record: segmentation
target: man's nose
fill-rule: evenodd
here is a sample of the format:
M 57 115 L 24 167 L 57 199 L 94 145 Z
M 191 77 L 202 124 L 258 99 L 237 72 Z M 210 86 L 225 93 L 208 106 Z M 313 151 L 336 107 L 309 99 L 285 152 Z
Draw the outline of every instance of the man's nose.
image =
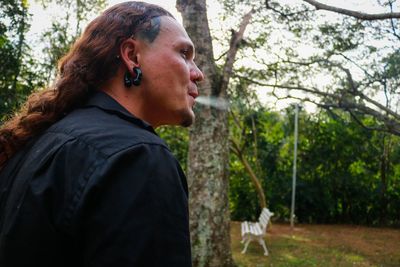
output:
M 191 80 L 196 82 L 200 82 L 204 80 L 204 75 L 200 69 L 198 68 L 196 64 L 193 64 L 193 67 L 190 73 L 191 75 Z

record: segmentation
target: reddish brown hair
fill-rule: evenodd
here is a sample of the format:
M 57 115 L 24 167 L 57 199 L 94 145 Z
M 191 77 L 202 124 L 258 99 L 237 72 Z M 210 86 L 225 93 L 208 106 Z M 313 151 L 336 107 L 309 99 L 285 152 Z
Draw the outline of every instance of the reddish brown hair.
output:
M 0 129 L 0 170 L 8 160 L 12 156 L 28 142 L 73 110 L 82 106 L 87 100 L 91 92 L 95 90 L 103 83 L 115 75 L 120 63 L 118 57 L 120 44 L 128 38 L 146 31 L 152 18 L 163 16 L 172 16 L 169 12 L 156 5 L 140 2 L 126 2 L 114 6 L 106 10 L 89 24 L 82 35 L 75 43 L 67 54 L 59 61 L 58 74 L 55 85 L 47 89 L 31 94 L 19 113 L 6 122 Z

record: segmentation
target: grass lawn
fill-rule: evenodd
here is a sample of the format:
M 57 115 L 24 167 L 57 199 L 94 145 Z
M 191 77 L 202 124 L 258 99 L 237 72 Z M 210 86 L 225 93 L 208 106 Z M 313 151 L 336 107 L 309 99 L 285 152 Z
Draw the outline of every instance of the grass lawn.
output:
M 275 267 L 294 266 L 299 266 L 310 267 L 315 266 L 330 267 L 365 266 L 384 267 L 400 267 L 400 229 L 381 228 L 377 228 L 343 225 L 297 225 L 292 232 L 289 225 L 275 223 L 269 229 L 265 239 L 269 252 L 269 256 L 264 256 L 262 247 L 256 242 L 251 242 L 245 255 L 240 253 L 244 246 L 240 242 L 241 238 L 240 233 L 240 222 L 232 222 L 231 227 L 232 250 L 234 259 L 239 267 L 258 267 L 271 266 Z

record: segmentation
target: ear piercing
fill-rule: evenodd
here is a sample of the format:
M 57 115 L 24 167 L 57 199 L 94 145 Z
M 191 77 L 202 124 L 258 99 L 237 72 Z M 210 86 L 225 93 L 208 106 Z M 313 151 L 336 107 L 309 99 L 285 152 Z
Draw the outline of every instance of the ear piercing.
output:
M 133 67 L 133 71 L 135 75 L 133 78 L 129 71 L 126 71 L 125 75 L 124 76 L 124 83 L 125 87 L 129 87 L 128 88 L 132 86 L 132 84 L 136 86 L 139 86 L 141 82 L 142 76 L 142 72 L 140 68 L 138 67 Z

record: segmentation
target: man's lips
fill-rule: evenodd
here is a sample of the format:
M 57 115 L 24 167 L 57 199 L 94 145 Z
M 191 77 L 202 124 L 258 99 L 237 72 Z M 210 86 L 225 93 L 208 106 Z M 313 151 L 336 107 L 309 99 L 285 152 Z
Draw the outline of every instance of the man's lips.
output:
M 188 95 L 193 99 L 189 101 L 191 102 L 190 105 L 193 108 L 196 102 L 195 101 L 195 100 L 198 96 L 199 95 L 197 91 L 198 90 L 192 90 L 194 91 L 190 91 L 189 90 Z
M 198 97 L 199 94 L 197 88 L 195 87 L 193 88 L 189 88 L 189 90 L 188 94 L 194 98 L 194 99 Z
M 194 99 L 198 97 L 199 94 L 196 92 L 189 92 L 189 95 L 194 98 Z

